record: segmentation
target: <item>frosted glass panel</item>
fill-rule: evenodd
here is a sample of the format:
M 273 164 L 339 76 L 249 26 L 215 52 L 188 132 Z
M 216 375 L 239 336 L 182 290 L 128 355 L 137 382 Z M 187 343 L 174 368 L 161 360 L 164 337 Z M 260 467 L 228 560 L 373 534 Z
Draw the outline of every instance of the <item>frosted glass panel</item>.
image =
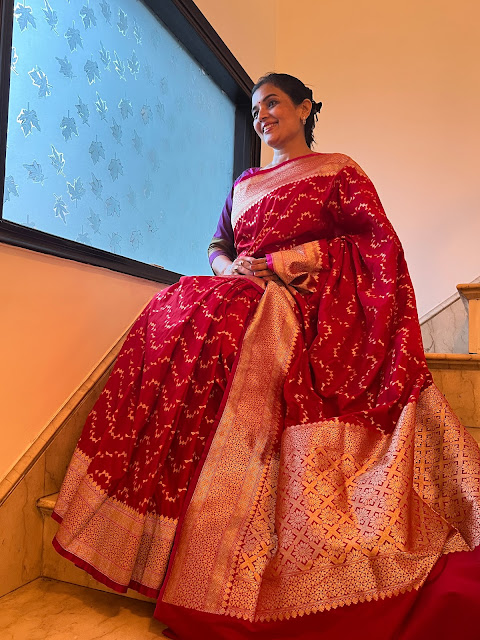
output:
M 209 273 L 206 251 L 232 180 L 235 106 L 142 2 L 134 1 L 113 2 L 86 0 L 35 0 L 15 3 L 3 219 L 181 273 Z

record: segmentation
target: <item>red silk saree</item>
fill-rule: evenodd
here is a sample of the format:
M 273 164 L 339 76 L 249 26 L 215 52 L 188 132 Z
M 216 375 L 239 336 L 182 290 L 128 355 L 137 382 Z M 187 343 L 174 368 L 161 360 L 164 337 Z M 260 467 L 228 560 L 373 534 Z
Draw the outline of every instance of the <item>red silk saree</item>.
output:
M 173 627 L 172 637 L 197 638 L 200 628 L 211 638 L 342 638 L 347 624 L 365 623 L 365 638 L 415 638 L 409 631 L 429 622 L 411 614 L 419 607 L 419 594 L 428 599 L 444 554 L 471 551 L 480 543 L 480 452 L 432 382 L 424 358 L 413 292 L 400 243 L 386 217 L 372 183 L 351 159 L 339 154 L 311 154 L 244 177 L 235 184 L 231 217 L 237 254 L 264 256 L 281 283 L 242 277 L 186 277 L 154 297 L 132 328 L 109 380 L 86 425 L 64 482 L 53 517 L 62 523 L 53 544 L 58 551 L 119 592 L 131 587 L 158 599 L 156 617 Z M 473 603 L 480 603 L 478 579 L 468 586 Z M 459 572 L 457 560 L 453 568 L 441 571 L 444 580 Z M 452 554 L 468 565 L 475 552 Z

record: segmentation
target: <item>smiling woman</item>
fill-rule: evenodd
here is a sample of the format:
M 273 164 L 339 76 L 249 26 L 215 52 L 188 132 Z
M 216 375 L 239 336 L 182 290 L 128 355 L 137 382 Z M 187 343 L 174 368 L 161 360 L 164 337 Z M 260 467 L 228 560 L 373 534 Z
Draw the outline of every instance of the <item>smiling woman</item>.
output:
M 133 326 L 102 395 L 90 415 L 69 468 L 53 515 L 61 524 L 53 545 L 60 553 L 119 592 L 131 587 L 158 600 L 155 616 L 170 626 L 166 637 L 184 639 L 237 640 L 241 638 L 321 640 L 343 640 L 353 632 L 358 640 L 416 640 L 423 638 L 471 637 L 480 601 L 480 451 L 433 384 L 424 357 L 413 291 L 400 243 L 367 176 L 351 157 L 310 151 L 315 108 L 310 89 L 293 77 L 272 73 L 254 86 L 252 105 L 256 132 L 275 150 L 270 167 L 247 169 L 235 182 L 222 214 L 209 257 L 216 276 L 185 277 L 155 296 Z

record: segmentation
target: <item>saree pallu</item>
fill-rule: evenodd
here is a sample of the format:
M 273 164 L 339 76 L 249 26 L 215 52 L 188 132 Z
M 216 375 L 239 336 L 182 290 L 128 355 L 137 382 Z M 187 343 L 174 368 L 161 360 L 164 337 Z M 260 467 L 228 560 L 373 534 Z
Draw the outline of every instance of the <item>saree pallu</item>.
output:
M 428 594 L 458 569 L 458 562 L 478 566 L 476 547 L 480 540 L 480 451 L 433 384 L 424 357 L 413 292 L 400 243 L 384 213 L 372 183 L 349 157 L 338 154 L 312 154 L 245 177 L 235 184 L 231 216 L 237 254 L 264 256 L 281 283 L 241 277 L 188 277 L 157 295 L 133 326 L 106 387 L 87 422 L 66 477 L 53 517 L 62 523 L 54 543 L 58 551 L 119 592 L 130 586 L 159 599 L 155 616 L 172 627 L 171 637 L 194 638 L 201 628 L 213 638 L 265 637 L 340 638 L 347 634 L 346 621 L 364 620 L 368 638 L 415 638 L 402 626 Z M 440 557 L 455 559 L 454 568 L 439 570 Z M 467 603 L 480 603 L 476 580 Z M 416 615 L 409 623 L 410 630 L 423 624 Z

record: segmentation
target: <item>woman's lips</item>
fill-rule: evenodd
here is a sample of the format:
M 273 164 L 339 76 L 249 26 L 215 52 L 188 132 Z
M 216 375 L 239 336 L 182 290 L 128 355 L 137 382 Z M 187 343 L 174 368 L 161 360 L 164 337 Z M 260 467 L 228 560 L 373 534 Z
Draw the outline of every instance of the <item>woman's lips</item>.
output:
M 264 134 L 269 132 L 276 124 L 277 123 L 269 123 L 269 124 L 264 126 L 263 128 L 263 132 Z

